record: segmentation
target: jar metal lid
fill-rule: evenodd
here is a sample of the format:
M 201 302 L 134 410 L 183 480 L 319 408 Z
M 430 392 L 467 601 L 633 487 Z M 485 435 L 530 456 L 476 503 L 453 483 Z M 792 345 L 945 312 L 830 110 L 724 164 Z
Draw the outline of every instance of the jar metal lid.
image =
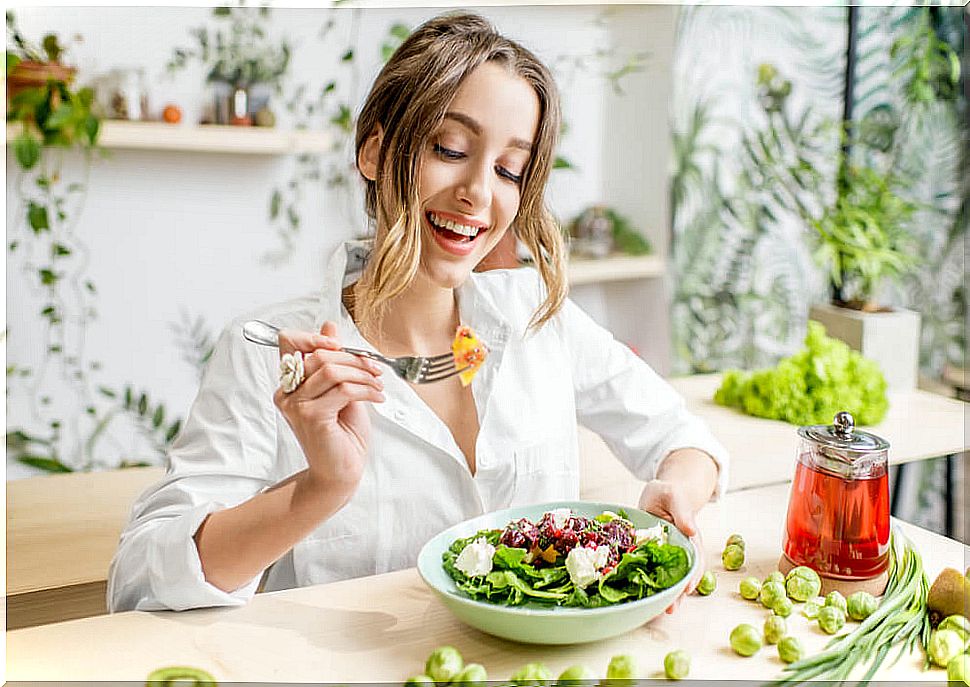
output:
M 883 438 L 871 433 L 855 429 L 854 420 L 849 412 L 841 411 L 835 415 L 833 425 L 816 425 L 799 427 L 798 434 L 802 437 L 827 447 L 858 453 L 868 453 L 888 450 L 890 444 Z

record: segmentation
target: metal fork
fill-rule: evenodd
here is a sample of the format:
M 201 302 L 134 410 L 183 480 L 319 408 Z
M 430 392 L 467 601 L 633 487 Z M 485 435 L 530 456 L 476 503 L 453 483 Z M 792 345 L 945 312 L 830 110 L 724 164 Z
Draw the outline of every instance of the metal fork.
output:
M 452 352 L 430 357 L 420 356 L 387 357 L 376 352 L 361 349 L 342 347 L 342 351 L 374 360 L 387 365 L 399 376 L 409 382 L 420 384 L 437 382 L 448 378 L 458 373 Z M 279 347 L 279 328 L 259 320 L 250 320 L 243 325 L 243 335 L 248 341 L 265 346 Z

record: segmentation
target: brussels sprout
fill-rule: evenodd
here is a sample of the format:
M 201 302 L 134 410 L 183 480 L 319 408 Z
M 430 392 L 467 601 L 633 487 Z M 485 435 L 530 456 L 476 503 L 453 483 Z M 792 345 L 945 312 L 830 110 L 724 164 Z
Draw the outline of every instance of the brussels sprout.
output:
M 147 676 L 146 686 L 161 685 L 169 685 L 178 683 L 200 687 L 214 687 L 217 683 L 214 677 L 204 669 L 188 666 L 166 666 L 153 671 Z
M 769 644 L 777 644 L 787 633 L 787 624 L 784 618 L 778 615 L 771 614 L 767 617 L 764 624 L 764 634 L 765 642 Z
M 547 666 L 540 662 L 536 662 L 526 664 L 513 673 L 510 679 L 515 684 L 521 686 L 540 686 L 548 684 L 552 680 L 552 676 L 551 672 Z
M 761 637 L 756 628 L 749 624 L 743 623 L 735 627 L 730 634 L 730 643 L 733 650 L 738 654 L 742 656 L 751 656 L 760 650 L 762 643 Z
M 577 664 L 566 668 L 560 675 L 557 681 L 557 687 L 578 687 L 582 685 L 593 685 L 595 679 L 595 675 L 589 667 L 581 664 Z
M 771 573 L 765 578 L 764 583 L 772 582 L 776 582 L 784 586 L 785 582 L 785 577 L 781 572 L 776 570 Z
M 759 598 L 762 604 L 765 608 L 772 609 L 779 600 L 786 597 L 785 587 L 775 582 L 769 582 L 761 587 Z
M 931 636 L 929 644 L 927 648 L 927 654 L 931 661 L 938 666 L 943 667 L 947 667 L 949 662 L 955 657 L 963 653 L 965 644 L 964 640 L 957 631 L 945 629 L 941 630 L 937 629 Z
M 804 602 L 810 598 L 818 595 L 821 588 L 821 581 L 817 573 L 807 566 L 799 566 L 792 569 L 786 577 L 786 587 L 787 595 L 796 601 Z
M 722 553 L 722 563 L 725 569 L 732 571 L 737 570 L 744 564 L 745 556 L 744 548 L 735 544 L 731 544 L 726 547 Z
M 745 542 L 743 538 L 740 534 L 735 533 L 729 536 L 725 544 L 725 548 L 729 546 L 734 545 L 739 546 L 743 551 L 745 548 Z
M 962 683 L 965 685 L 970 685 L 969 677 L 970 679 L 970 654 L 961 654 L 951 659 L 947 666 L 947 678 L 950 683 Z
M 422 674 L 423 675 L 417 675 L 410 678 L 404 683 L 405 686 L 418 687 L 433 687 L 435 684 L 434 680 L 430 677 Z
M 833 606 L 826 606 L 820 609 L 817 620 L 819 627 L 825 632 L 829 634 L 835 634 L 845 625 L 846 619 L 846 615 L 839 607 Z
M 858 591 L 849 596 L 846 603 L 846 609 L 849 616 L 854 620 L 860 621 L 865 619 L 875 611 L 878 606 L 878 600 L 871 594 L 864 591 Z
M 845 613 L 847 613 L 847 602 L 844 596 L 839 591 L 833 591 L 825 596 L 825 606 L 832 606 L 840 608 Z
M 793 610 L 793 603 L 788 597 L 780 597 L 772 607 L 772 610 L 775 615 L 786 618 L 790 616 Z
M 436 683 L 448 683 L 464 669 L 464 661 L 458 650 L 452 646 L 443 646 L 434 650 L 427 660 L 424 674 L 432 678 Z
M 716 577 L 713 571 L 708 570 L 704 573 L 699 582 L 697 588 L 698 593 L 705 596 L 709 595 L 715 591 L 717 584 Z
M 937 627 L 937 630 L 952 630 L 958 632 L 965 642 L 970 642 L 970 620 L 961 615 L 950 615 L 943 619 Z
M 690 657 L 688 653 L 682 650 L 676 650 L 667 654 L 664 659 L 664 665 L 665 673 L 667 678 L 677 680 L 687 678 L 690 668 Z
M 814 601 L 809 601 L 804 604 L 801 612 L 804 617 L 810 619 L 816 619 L 822 606 Z
M 637 677 L 638 668 L 634 657 L 628 654 L 620 654 L 612 657 L 607 668 L 607 679 L 629 680 Z
M 488 678 L 487 673 L 483 665 L 476 663 L 465 664 L 464 669 L 456 676 L 452 680 L 452 685 L 461 685 L 464 687 L 486 687 Z
M 792 636 L 786 636 L 780 640 L 777 647 L 779 658 L 786 663 L 792 663 L 801 659 L 804 655 L 804 649 L 799 639 Z
M 742 597 L 749 600 L 753 600 L 758 598 L 762 588 L 761 582 L 756 577 L 750 576 L 742 579 L 739 585 L 739 591 Z

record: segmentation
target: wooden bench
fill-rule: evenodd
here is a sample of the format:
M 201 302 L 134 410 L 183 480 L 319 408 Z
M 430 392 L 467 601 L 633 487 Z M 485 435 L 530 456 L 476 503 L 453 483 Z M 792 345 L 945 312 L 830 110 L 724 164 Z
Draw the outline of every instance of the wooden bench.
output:
M 142 491 L 164 475 L 164 468 L 150 467 L 97 472 L 48 475 L 6 482 L 6 573 L 7 629 L 14 629 L 106 613 L 106 584 L 108 569 L 132 503 Z

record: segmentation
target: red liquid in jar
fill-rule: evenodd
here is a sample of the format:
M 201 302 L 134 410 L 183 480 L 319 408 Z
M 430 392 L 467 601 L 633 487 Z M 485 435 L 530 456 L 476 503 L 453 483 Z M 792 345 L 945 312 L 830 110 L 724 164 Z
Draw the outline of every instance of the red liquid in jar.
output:
M 828 577 L 848 579 L 869 579 L 881 573 L 888 565 L 889 529 L 889 498 L 888 473 L 884 467 L 877 469 L 872 476 L 861 479 L 851 479 L 807 465 L 798 460 L 788 511 L 784 552 L 795 564 L 808 566 Z

